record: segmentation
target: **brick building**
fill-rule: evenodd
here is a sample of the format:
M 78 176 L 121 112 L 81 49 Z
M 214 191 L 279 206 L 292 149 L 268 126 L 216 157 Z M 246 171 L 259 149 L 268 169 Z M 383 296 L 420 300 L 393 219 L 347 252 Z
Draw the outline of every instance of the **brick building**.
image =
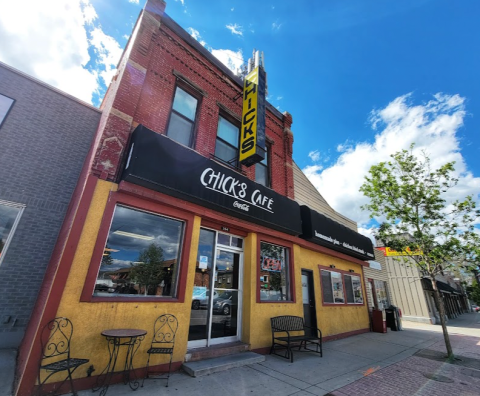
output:
M 370 331 L 362 269 L 373 256 L 373 248 L 369 239 L 358 234 L 351 222 L 332 210 L 323 214 L 308 206 L 308 193 L 296 202 L 295 166 L 292 160 L 292 116 L 266 104 L 265 121 L 266 159 L 249 167 L 238 162 L 242 112 L 243 82 L 169 17 L 162 0 L 149 0 L 138 20 L 101 107 L 102 113 L 92 155 L 85 168 L 75 212 L 67 220 L 73 224 L 66 238 L 58 271 L 45 280 L 49 291 L 38 303 L 38 314 L 31 323 L 20 352 L 17 395 L 28 395 L 33 389 L 36 364 L 40 352 L 39 329 L 54 316 L 68 316 L 76 326 L 72 355 L 89 358 L 98 375 L 108 362 L 108 349 L 101 332 L 106 329 L 141 328 L 149 332 L 137 352 L 135 367 L 143 367 L 154 320 L 161 314 L 174 314 L 180 322 L 173 359 L 175 369 L 185 361 L 203 357 L 202 352 L 215 345 L 220 350 L 225 346 L 267 353 L 271 344 L 270 318 L 279 315 L 300 315 L 309 323 L 322 329 L 325 338 L 336 338 Z M 95 379 L 82 368 L 73 373 L 79 388 L 93 387 Z M 160 358 L 150 365 L 152 370 L 163 371 L 167 360 Z
M 88 152 L 100 118 L 99 110 L 18 71 L 0 62 L 0 138 L 2 150 L 0 156 L 0 277 L 2 281 L 0 296 L 0 348 L 14 348 L 19 346 L 35 304 L 47 265 L 51 262 L 55 265 L 59 253 L 54 249 L 86 156 Z

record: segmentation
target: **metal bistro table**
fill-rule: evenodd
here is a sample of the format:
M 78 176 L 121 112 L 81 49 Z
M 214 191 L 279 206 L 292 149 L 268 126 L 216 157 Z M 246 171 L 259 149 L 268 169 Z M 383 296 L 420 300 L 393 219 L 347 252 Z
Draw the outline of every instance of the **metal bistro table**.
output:
M 139 382 L 136 376 L 133 365 L 133 359 L 141 343 L 148 331 L 140 329 L 110 329 L 108 330 L 104 330 L 101 334 L 107 339 L 110 357 L 107 365 L 98 378 L 97 386 L 93 390 L 94 392 L 100 390 L 100 396 L 104 396 L 107 391 L 114 373 L 121 345 L 127 347 L 123 372 L 124 384 L 128 384 L 133 391 L 139 388 Z M 129 377 L 132 372 L 133 378 Z

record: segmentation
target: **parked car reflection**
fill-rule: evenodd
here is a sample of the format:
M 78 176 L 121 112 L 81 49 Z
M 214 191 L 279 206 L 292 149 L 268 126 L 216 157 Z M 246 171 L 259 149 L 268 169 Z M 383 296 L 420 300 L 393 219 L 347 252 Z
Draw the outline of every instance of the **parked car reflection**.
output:
M 194 292 L 192 300 L 192 309 L 194 310 L 203 309 L 207 309 L 208 307 L 209 295 L 209 290 L 205 289 L 200 290 L 196 289 L 198 290 L 194 290 Z M 214 299 L 217 295 L 217 293 L 215 290 L 214 293 Z
M 234 293 L 230 291 L 223 291 L 218 294 L 218 297 L 214 298 L 213 307 L 213 312 L 219 314 L 226 315 L 230 315 L 232 311 L 232 305 L 237 305 L 234 302 Z

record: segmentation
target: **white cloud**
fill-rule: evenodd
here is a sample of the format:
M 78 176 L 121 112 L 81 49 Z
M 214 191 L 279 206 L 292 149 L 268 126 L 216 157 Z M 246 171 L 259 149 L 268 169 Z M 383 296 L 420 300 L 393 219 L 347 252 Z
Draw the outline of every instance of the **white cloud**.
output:
M 235 73 L 237 72 L 239 68 L 243 65 L 244 61 L 242 51 L 238 50 L 237 52 L 231 50 L 225 49 L 212 49 L 211 51 L 214 56 L 218 59 L 231 70 Z
M 190 27 L 186 29 L 189 34 L 196 40 L 198 41 L 200 38 L 201 37 L 199 31 L 191 27 Z
M 369 213 L 362 211 L 359 207 L 368 201 L 359 190 L 371 166 L 390 159 L 390 155 L 402 149 L 408 149 L 411 144 L 415 142 L 415 153 L 425 150 L 431 160 L 434 169 L 449 161 L 456 161 L 456 175 L 459 179 L 459 184 L 446 195 L 447 201 L 463 198 L 467 195 L 473 195 L 477 201 L 480 188 L 480 178 L 473 175 L 468 169 L 460 151 L 457 133 L 462 126 L 466 114 L 464 106 L 465 99 L 457 95 L 436 94 L 430 101 L 419 105 L 413 103 L 412 94 L 397 97 L 383 109 L 371 111 L 370 122 L 377 133 L 373 142 L 346 143 L 338 147 L 340 154 L 335 164 L 324 169 L 318 165 L 308 166 L 303 169 L 310 180 L 335 210 L 360 223 L 360 229 L 369 222 Z
M 240 49 L 236 52 L 231 50 L 225 49 L 216 49 L 208 48 L 210 52 L 226 66 L 236 74 L 238 70 L 244 63 L 242 51 Z M 202 46 L 206 46 L 206 41 L 202 40 L 199 31 L 191 27 L 190 27 L 185 30 L 196 40 L 199 41 Z
M 243 36 L 243 33 L 242 26 L 240 26 L 235 23 L 236 24 L 232 24 L 226 25 L 226 28 L 230 30 L 232 34 L 239 35 L 239 36 Z
M 139 4 L 139 0 L 128 0 L 129 3 L 138 4 Z
M 105 34 L 99 27 L 92 29 L 90 42 L 93 46 L 98 58 L 96 63 L 102 65 L 105 70 L 102 70 L 99 74 L 103 79 L 105 84 L 108 86 L 116 71 L 116 66 L 122 54 L 122 49 L 116 40 L 112 37 Z
M 281 28 L 283 24 L 278 22 L 278 21 L 272 23 L 272 30 L 275 32 L 279 31 Z
M 320 159 L 320 152 L 318 150 L 314 150 L 314 151 L 309 152 L 308 157 L 314 162 L 318 162 Z
M 363 227 L 358 227 L 358 232 L 363 235 L 366 236 L 371 240 L 375 247 L 376 243 L 376 240 L 374 234 L 376 230 L 374 227 L 367 228 Z
M 70 0 L 66 2 L 62 0 L 25 0 L 21 2 L 17 1 L 3 2 L 0 14 L 0 55 L 1 61 L 83 100 L 88 102 L 92 102 L 92 95 L 99 90 L 98 76 L 107 79 L 113 72 L 112 65 L 119 61 L 111 59 L 119 53 L 112 39 L 102 33 L 99 27 L 94 27 L 98 16 L 89 0 Z M 94 44 L 100 56 L 99 63 L 92 65 L 89 50 Z M 95 34 L 90 44 L 88 36 L 94 30 Z
M 207 45 L 205 41 L 201 39 L 201 36 L 197 29 L 190 27 L 186 29 L 189 34 L 203 46 Z

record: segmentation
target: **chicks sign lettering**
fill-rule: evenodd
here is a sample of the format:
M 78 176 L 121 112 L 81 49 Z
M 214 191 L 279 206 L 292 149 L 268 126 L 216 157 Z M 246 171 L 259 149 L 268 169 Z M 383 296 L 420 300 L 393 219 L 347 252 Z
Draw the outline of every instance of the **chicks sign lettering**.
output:
M 250 166 L 261 161 L 265 158 L 265 72 L 262 67 L 257 67 L 246 76 L 244 81 L 243 100 L 242 126 L 240 140 L 240 146 L 239 159 L 242 164 L 246 166 Z

